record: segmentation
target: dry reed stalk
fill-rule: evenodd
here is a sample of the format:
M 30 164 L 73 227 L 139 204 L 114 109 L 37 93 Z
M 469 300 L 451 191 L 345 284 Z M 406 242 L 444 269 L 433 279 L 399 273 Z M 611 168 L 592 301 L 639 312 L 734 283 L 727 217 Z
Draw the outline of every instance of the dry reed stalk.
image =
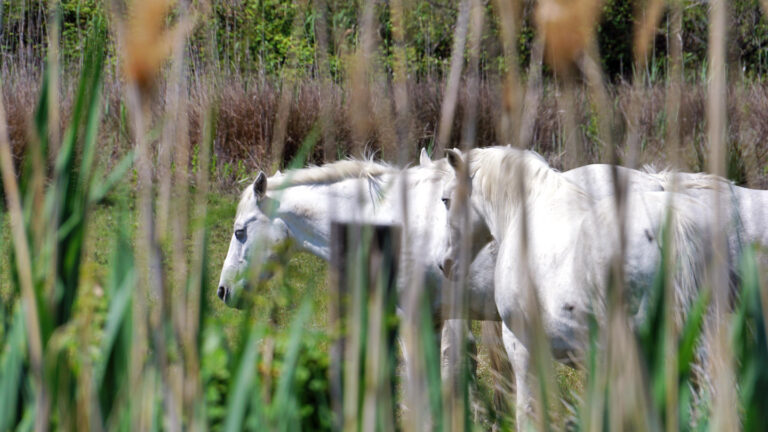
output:
M 373 81 L 370 94 L 372 98 L 371 103 L 373 118 L 373 123 L 382 159 L 391 161 L 399 159 L 400 154 L 400 150 L 408 154 L 408 150 L 412 148 L 409 142 L 402 143 L 402 150 L 399 144 L 395 121 L 397 114 L 392 112 L 393 105 L 388 88 L 386 73 L 374 64 L 372 73 Z
M 523 314 L 511 318 L 519 327 L 526 330 L 521 334 L 515 333 L 514 335 L 528 351 L 528 361 L 532 366 L 532 376 L 525 378 L 525 382 L 532 387 L 529 391 L 533 396 L 532 412 L 528 412 L 528 407 L 521 407 L 525 412 L 516 411 L 516 425 L 519 431 L 533 426 L 538 430 L 547 430 L 554 413 L 558 418 L 559 404 L 556 399 L 556 388 L 552 366 L 554 361 L 549 340 L 544 328 L 541 303 L 529 265 L 523 265 L 517 277 L 517 286 L 522 287 L 520 302 Z M 527 212 L 523 212 L 518 221 L 518 239 L 521 262 L 530 263 L 529 226 L 537 222 L 527 218 Z M 517 205 L 524 209 L 527 205 L 525 192 L 527 175 L 524 165 L 520 164 L 520 170 L 513 181 L 520 201 Z M 519 386 L 516 391 L 523 391 Z
M 669 46 L 669 65 L 667 90 L 665 107 L 667 131 L 664 149 L 668 160 L 675 167 L 682 167 L 682 150 L 680 144 L 680 129 L 679 124 L 682 93 L 683 75 L 682 66 L 682 19 L 683 9 L 682 0 L 669 0 L 669 18 L 670 23 L 668 36 Z M 678 343 L 680 331 L 678 320 L 674 319 L 674 311 L 678 309 L 677 298 L 671 289 L 667 289 L 664 294 L 666 308 L 664 312 L 667 325 L 664 334 L 664 350 L 669 359 L 665 364 L 664 371 L 666 392 L 665 397 L 667 407 L 676 407 L 679 403 L 679 389 L 677 368 L 679 347 Z M 677 409 L 669 409 L 666 414 L 666 430 L 670 432 L 677 431 L 681 427 Z M 670 250 L 665 265 L 666 269 L 675 269 L 677 264 L 675 259 L 678 255 L 676 250 Z M 672 287 L 674 282 L 672 272 L 666 272 L 666 281 L 665 286 Z M 671 191 L 677 191 L 677 176 L 673 176 Z M 672 248 L 674 243 L 670 242 Z
M 152 120 L 151 104 L 158 74 L 172 47 L 185 38 L 192 26 L 191 20 L 179 20 L 178 24 L 170 30 L 166 28 L 166 19 L 173 9 L 176 2 L 169 0 L 155 2 L 144 0 L 134 0 L 129 6 L 127 22 L 118 21 L 118 36 L 123 48 L 125 73 L 128 80 L 127 93 L 128 107 L 133 119 L 133 129 L 136 151 L 136 160 L 139 220 L 139 230 L 137 239 L 136 260 L 140 275 L 134 300 L 134 318 L 135 332 L 132 348 L 131 369 L 131 381 L 134 386 L 141 384 L 147 376 L 144 366 L 149 350 L 146 339 L 151 336 L 155 354 L 156 367 L 164 384 L 162 387 L 167 426 L 171 430 L 181 430 L 182 404 L 178 369 L 169 363 L 163 326 L 164 317 L 172 313 L 160 248 L 157 240 L 164 237 L 165 226 L 158 227 L 153 211 L 154 192 L 153 167 L 151 145 L 145 135 Z M 151 418 L 143 406 L 134 416 L 135 424 L 142 425 Z M 146 302 L 148 293 L 156 300 L 150 304 Z
M 374 0 L 369 0 L 364 2 L 359 20 L 359 43 L 358 48 L 354 54 L 349 60 L 349 79 L 347 85 L 350 96 L 350 107 L 349 118 L 352 130 L 352 153 L 356 155 L 364 155 L 370 134 L 376 127 L 372 110 L 371 77 L 372 63 L 376 45 L 375 22 L 375 4 Z
M 531 51 L 531 58 L 529 66 L 525 96 L 520 125 L 519 142 L 520 148 L 530 148 L 533 143 L 533 137 L 542 96 L 543 83 L 542 76 L 542 72 L 544 45 L 545 36 L 544 29 L 539 29 L 534 39 Z
M 25 230 L 19 191 L 13 163 L 3 98 L 2 82 L 0 79 L 0 167 L 7 206 L 10 219 L 10 225 L 19 280 L 21 290 L 29 351 L 29 360 L 34 382 L 37 389 L 37 410 L 35 421 L 35 431 L 45 431 L 49 425 L 50 403 L 48 391 L 43 374 L 43 355 L 42 336 L 36 298 L 34 290 L 31 262 L 28 239 Z
M 440 155 L 446 148 L 450 141 L 451 131 L 454 119 L 461 76 L 464 60 L 464 49 L 466 42 L 470 13 L 470 0 L 461 0 L 457 17 L 454 33 L 453 45 L 451 53 L 451 60 L 448 78 L 445 85 L 438 129 L 435 145 L 435 154 Z
M 467 67 L 467 99 L 465 107 L 461 140 L 461 146 L 465 153 L 476 145 L 478 94 L 480 85 L 479 66 L 480 46 L 484 27 L 485 13 L 481 0 L 471 0 L 469 4 L 469 36 L 468 40 L 469 60 Z M 458 184 L 456 193 L 460 198 L 455 205 L 458 210 L 458 215 L 462 224 L 461 249 L 458 265 L 458 279 L 450 282 L 454 287 L 449 291 L 448 302 L 449 313 L 455 316 L 466 309 L 465 289 L 468 279 L 469 265 L 471 261 L 471 230 L 469 222 L 469 185 L 468 160 L 457 173 Z M 464 431 L 466 413 L 469 408 L 463 392 L 463 380 L 449 379 L 445 384 L 443 392 L 444 422 L 450 430 Z M 461 326 L 458 337 L 447 349 L 447 364 L 454 366 L 459 365 L 461 372 L 466 361 L 466 326 Z M 444 107 L 452 102 L 448 100 L 444 100 Z
M 639 117 L 642 110 L 642 95 L 646 89 L 643 72 L 647 66 L 649 46 L 655 36 L 664 4 L 662 0 L 650 0 L 644 9 L 640 5 L 635 15 L 641 15 L 641 19 L 635 25 L 633 85 L 630 99 L 629 111 L 626 115 L 627 123 L 627 133 L 624 162 L 625 166 L 634 167 L 638 165 L 640 154 L 640 143 L 641 135 L 639 129 Z
M 646 391 L 646 379 L 643 375 L 634 333 L 630 326 L 625 312 L 621 304 L 616 304 L 606 324 L 608 330 L 607 352 L 607 393 L 612 396 L 609 405 L 610 415 L 605 426 L 607 430 L 617 431 L 628 430 L 651 430 L 650 413 Z
M 523 2 L 516 0 L 498 0 L 493 3 L 498 11 L 505 62 L 508 71 L 502 85 L 501 118 L 498 125 L 498 133 L 501 142 L 522 148 L 528 148 L 538 103 L 541 80 L 541 47 L 535 44 L 541 40 L 537 35 L 531 58 L 527 92 L 522 86 L 520 78 L 518 48 L 519 33 L 523 17 Z M 493 377 L 493 407 L 498 415 L 509 415 L 509 404 L 505 399 L 514 397 L 514 372 L 504 345 L 499 344 L 502 339 L 502 323 L 483 322 L 482 331 L 482 341 L 487 346 L 490 366 Z M 527 114 L 523 110 L 523 106 L 533 111 Z
M 409 375 L 404 382 L 403 397 L 408 409 L 401 422 L 404 431 L 418 431 L 427 426 L 434 415 L 430 415 L 428 384 L 426 378 L 425 352 L 422 339 L 419 334 L 421 327 L 420 316 L 424 293 L 424 281 L 425 269 L 410 260 L 401 260 L 398 265 L 398 270 L 407 284 L 403 298 L 403 319 L 399 329 L 408 357 L 407 371 Z M 390 5 L 394 42 L 395 40 L 393 69 L 394 81 L 395 138 L 398 145 L 397 158 L 399 166 L 406 166 L 411 158 L 411 154 L 415 149 L 412 143 L 416 142 L 413 132 L 413 118 L 409 99 L 407 62 L 405 9 L 403 0 L 393 0 Z M 402 229 L 407 233 L 409 216 L 408 199 L 408 180 L 401 182 L 400 196 L 402 204 L 404 225 Z M 401 256 L 415 256 L 410 236 L 405 235 L 400 238 Z
M 168 149 L 174 149 L 174 177 L 170 207 L 174 215 L 171 230 L 173 242 L 173 259 L 174 301 L 169 304 L 172 320 L 182 356 L 182 364 L 176 368 L 175 397 L 181 417 L 189 419 L 188 427 L 192 430 L 203 430 L 198 407 L 202 393 L 197 343 L 199 328 L 201 286 L 200 271 L 188 271 L 192 269 L 200 269 L 203 265 L 205 243 L 203 222 L 205 215 L 205 205 L 209 188 L 208 181 L 210 156 L 209 137 L 212 133 L 210 124 L 206 121 L 209 114 L 202 114 L 204 123 L 201 132 L 194 207 L 189 204 L 189 139 L 188 98 L 182 97 L 189 85 L 185 53 L 186 35 L 179 35 L 173 42 L 172 74 L 169 80 L 171 103 L 167 117 L 175 124 L 165 137 L 173 142 L 164 143 Z M 190 229 L 190 209 L 194 226 L 191 230 L 194 249 L 190 264 L 187 259 L 187 240 Z M 180 9 L 180 21 L 192 20 L 188 4 L 183 2 Z M 167 179 L 160 175 L 160 179 L 170 191 L 172 172 L 166 172 Z M 199 101 L 203 107 L 208 105 L 207 95 L 203 95 Z M 167 237 L 167 233 L 161 233 L 161 237 Z M 162 195 L 157 199 L 162 202 Z
M 683 67 L 682 60 L 683 48 L 682 41 L 683 7 L 680 0 L 670 0 L 670 6 L 669 17 L 670 25 L 668 38 L 669 42 L 669 64 L 667 96 L 665 106 L 667 131 L 665 147 L 667 158 L 675 167 L 681 167 L 682 155 L 680 145 L 680 115 L 682 95 L 683 75 Z
M 566 76 L 562 85 L 561 93 L 559 93 L 558 104 L 563 117 L 563 124 L 562 137 L 564 154 L 563 165 L 566 169 L 571 169 L 585 164 L 587 158 L 585 154 L 586 149 L 584 140 L 580 132 L 578 117 L 579 106 L 577 93 L 578 91 L 577 84 L 572 77 Z
M 393 38 L 395 42 L 393 71 L 394 79 L 395 133 L 399 149 L 397 157 L 400 166 L 405 166 L 410 160 L 415 149 L 412 145 L 415 141 L 413 134 L 413 122 L 408 95 L 408 78 L 406 44 L 407 45 L 405 30 L 406 26 L 403 0 L 393 0 L 390 7 L 392 16 Z M 407 193 L 405 187 L 403 192 Z
M 715 229 L 712 233 L 712 241 L 713 261 L 709 267 L 709 279 L 710 287 L 713 291 L 714 325 L 709 336 L 711 341 L 711 375 L 715 390 L 712 407 L 712 423 L 717 430 L 736 430 L 739 424 L 737 392 L 733 366 L 733 355 L 725 322 L 728 305 L 728 293 L 727 246 L 725 235 L 721 230 Z M 726 103 L 727 99 L 726 72 L 727 4 L 725 0 L 713 0 L 711 3 L 708 42 L 709 46 L 708 56 L 709 64 L 707 98 L 707 126 L 709 151 L 708 168 L 709 172 L 720 176 L 725 176 L 726 140 Z M 714 202 L 714 218 L 715 226 L 720 226 L 726 215 L 722 213 L 720 202 L 725 198 L 716 192 Z
M 176 88 L 175 92 L 177 98 L 169 111 L 168 119 L 176 125 L 171 127 L 167 138 L 170 142 L 165 144 L 169 152 L 174 154 L 174 168 L 173 175 L 169 170 L 165 171 L 165 177 L 158 172 L 158 177 L 161 183 L 157 214 L 159 230 L 171 229 L 170 235 L 166 232 L 160 232 L 158 237 L 173 241 L 173 269 L 174 289 L 183 295 L 188 279 L 188 270 L 186 254 L 186 245 L 189 209 L 189 156 L 188 107 L 186 98 L 180 97 L 187 87 L 184 47 L 184 43 L 180 40 L 174 51 L 174 69 L 170 85 Z M 192 323 L 185 317 L 186 311 L 179 307 L 179 303 L 174 302 L 174 323 L 177 327 L 177 333 Z M 165 215 L 160 214 L 161 205 L 164 199 L 168 200 L 163 206 L 170 212 Z M 170 218 L 171 224 L 161 224 L 160 217 Z M 201 163 L 197 166 L 199 171 L 207 171 L 207 165 Z M 166 187 L 168 196 L 162 196 L 162 187 Z M 201 141 L 199 149 L 201 153 L 205 150 Z M 173 185 L 170 184 L 173 177 Z
M 538 3 L 535 15 L 537 29 L 543 35 L 544 51 L 544 58 L 553 69 L 558 77 L 563 79 L 564 130 L 565 156 L 565 168 L 571 168 L 582 165 L 588 160 L 584 143 L 579 132 L 577 117 L 578 108 L 574 76 L 575 68 L 593 43 L 594 31 L 600 11 L 601 0 L 564 1 L 560 0 L 545 0 Z
M 184 411 L 191 420 L 189 430 L 206 431 L 205 421 L 199 408 L 202 404 L 203 393 L 202 382 L 200 378 L 201 366 L 198 360 L 198 353 L 200 349 L 197 343 L 200 330 L 201 302 L 204 279 L 202 277 L 203 271 L 199 270 L 192 273 L 193 277 L 189 281 L 188 289 L 184 290 L 186 301 L 183 306 L 184 327 L 181 331 L 182 346 L 185 354 L 185 376 L 183 394 L 185 405 Z M 207 202 L 210 189 L 209 169 L 215 124 L 213 109 L 207 116 L 201 139 L 200 160 L 200 168 L 197 174 L 193 211 L 192 237 L 194 248 L 192 256 L 191 267 L 195 269 L 201 269 L 205 266 L 206 246 L 206 231 L 205 222 L 207 210 Z
M 330 66 L 328 55 L 328 27 L 326 14 L 327 8 L 326 0 L 317 0 L 314 4 L 316 16 L 315 33 L 317 44 L 317 63 L 318 73 L 321 83 L 321 100 L 330 101 L 332 98 L 333 84 L 331 80 Z M 332 104 L 322 103 L 320 107 L 319 119 L 323 142 L 323 162 L 330 162 L 336 159 L 337 149 L 334 135 L 333 112 Z
M 647 64 L 651 45 L 656 35 L 660 20 L 664 11 L 665 2 L 662 0 L 648 0 L 646 5 L 640 7 L 635 13 L 641 17 L 635 26 L 634 39 L 633 44 L 634 48 L 635 66 L 643 70 Z
M 591 110 L 597 114 L 598 124 L 598 134 L 599 146 L 596 150 L 598 160 L 614 163 L 618 162 L 615 151 L 613 132 L 615 130 L 613 106 L 606 88 L 605 81 L 599 62 L 599 55 L 596 40 L 592 39 L 586 51 L 578 61 L 578 66 L 586 80 L 589 94 L 591 98 Z M 590 161 L 595 159 L 592 157 L 586 157 Z
M 60 132 L 59 128 L 60 120 L 59 89 L 59 72 L 60 58 L 59 41 L 60 37 L 59 20 L 56 12 L 60 2 L 53 0 L 49 0 L 48 37 L 48 60 L 46 65 L 49 75 L 48 100 L 53 102 L 48 104 L 48 133 L 49 161 L 53 164 L 55 156 L 59 154 L 60 138 Z
M 499 134 L 502 143 L 520 146 L 517 140 L 519 136 L 517 132 L 520 128 L 523 94 L 518 66 L 519 62 L 517 49 L 519 30 L 522 16 L 522 2 L 517 0 L 497 0 L 493 2 L 498 10 L 505 64 L 508 69 L 502 87 L 502 111 L 499 126 Z
M 161 316 L 158 312 L 154 312 L 148 323 L 147 319 L 151 312 L 158 310 L 158 306 L 151 307 L 146 301 L 150 294 L 161 302 L 164 296 L 163 280 L 159 250 L 155 243 L 155 229 L 152 211 L 152 171 L 150 145 L 145 135 L 150 117 L 148 102 L 140 97 L 139 83 L 130 86 L 127 95 L 129 109 L 132 114 L 134 138 L 136 149 L 136 169 L 138 176 L 137 187 L 139 218 L 136 253 L 136 264 L 139 276 L 133 301 L 134 311 L 134 329 L 131 360 L 132 372 L 130 380 L 133 386 L 132 394 L 143 394 L 144 389 L 135 386 L 147 386 L 146 379 L 145 365 L 149 351 L 148 341 L 150 336 L 161 337 L 155 333 L 160 323 L 157 321 Z M 152 406 L 142 405 L 142 409 L 136 410 L 132 424 L 147 428 L 151 419 L 151 414 L 145 410 Z
M 482 36 L 484 25 L 485 14 L 483 4 L 477 0 L 471 0 L 468 50 L 469 48 L 469 59 L 467 67 L 467 96 L 466 105 L 464 113 L 461 146 L 463 150 L 467 151 L 476 146 L 478 109 L 478 97 L 480 86 L 480 78 L 479 63 L 480 57 Z
M 269 168 L 271 173 L 279 169 L 283 156 L 286 139 L 286 134 L 291 104 L 298 81 L 298 60 L 294 51 L 289 51 L 287 60 L 281 74 L 282 80 L 280 88 L 280 96 L 273 129 L 274 131 L 269 150 L 270 160 Z M 299 6 L 299 12 L 295 15 L 293 23 L 292 39 L 296 41 L 300 39 L 304 21 L 305 12 L 307 9 L 307 1 L 302 1 Z

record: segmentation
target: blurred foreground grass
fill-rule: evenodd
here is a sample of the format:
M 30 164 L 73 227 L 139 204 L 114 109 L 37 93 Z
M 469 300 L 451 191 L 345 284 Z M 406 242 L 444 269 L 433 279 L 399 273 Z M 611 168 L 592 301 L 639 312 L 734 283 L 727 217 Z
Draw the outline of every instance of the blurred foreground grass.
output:
M 284 279 L 272 281 L 266 288 L 274 292 L 265 296 L 271 303 L 257 303 L 252 310 L 246 311 L 230 308 L 216 297 L 216 285 L 221 267 L 228 250 L 239 194 L 237 190 L 219 190 L 208 195 L 208 211 L 205 224 L 209 232 L 207 272 L 210 276 L 209 285 L 203 292 L 208 306 L 202 346 L 202 379 L 208 386 L 205 390 L 210 425 L 216 427 L 225 418 L 227 391 L 232 387 L 232 356 L 244 345 L 242 327 L 261 321 L 270 313 L 277 318 L 275 330 L 279 332 L 287 331 L 295 311 L 303 299 L 309 299 L 311 311 L 304 337 L 309 345 L 303 356 L 302 364 L 315 362 L 328 363 L 327 322 L 328 318 L 327 263 L 311 254 L 302 252 L 292 255 L 284 272 Z M 74 315 L 81 318 L 72 331 L 87 330 L 87 334 L 70 338 L 71 350 L 81 352 L 95 360 L 101 355 L 99 351 L 110 297 L 103 287 L 107 284 L 120 221 L 119 212 L 135 200 L 130 184 L 118 187 L 103 202 L 92 209 L 85 241 L 85 256 L 82 268 L 83 287 L 90 287 L 80 291 L 76 300 Z M 4 219 L 0 231 L 2 250 L 0 257 L 0 298 L 3 304 L 12 304 L 14 297 L 8 268 L 11 255 L 10 235 L 8 221 Z M 584 373 L 556 363 L 557 381 L 560 397 L 575 406 L 577 401 L 575 396 L 583 392 Z M 488 347 L 481 343 L 478 354 L 478 388 L 485 398 L 491 398 L 495 379 L 489 365 Z M 474 322 L 471 329 L 479 341 L 480 323 Z M 478 424 L 489 427 L 493 424 L 486 418 L 478 418 Z M 129 207 L 130 219 L 136 227 L 135 209 Z M 282 302 L 276 314 L 271 309 L 274 301 Z M 278 298 L 282 294 L 291 293 L 292 300 Z M 305 375 L 314 377 L 311 371 L 305 370 Z M 76 347 L 85 342 L 87 347 Z
M 205 223 L 209 231 L 209 259 L 207 263 L 210 286 L 203 290 L 210 308 L 210 319 L 229 330 L 230 342 L 235 346 L 242 341 L 235 340 L 236 332 L 246 314 L 239 310 L 228 307 L 216 297 L 216 283 L 229 246 L 234 218 L 240 191 L 216 191 L 208 195 L 208 212 Z M 104 286 L 111 264 L 112 253 L 115 247 L 115 234 L 118 229 L 119 219 L 117 206 L 119 201 L 131 202 L 133 198 L 129 186 L 114 191 L 102 204 L 95 206 L 89 216 L 89 225 L 85 240 L 86 249 L 82 272 L 85 280 L 97 287 Z M 310 298 L 312 306 L 312 327 L 317 328 L 325 327 L 327 316 L 326 263 L 312 254 L 300 252 L 292 256 L 285 272 L 285 281 L 297 299 Z M 13 297 L 10 267 L 11 251 L 10 232 L 7 219 L 3 217 L 0 232 L 0 243 L 2 250 L 0 257 L 0 298 L 4 304 L 10 303 Z M 80 292 L 80 301 L 94 301 L 106 303 L 102 289 Z M 258 304 L 252 315 L 256 317 L 261 316 L 267 310 L 258 310 Z M 136 226 L 135 209 L 131 209 L 131 218 Z M 280 322 L 282 326 L 288 323 Z

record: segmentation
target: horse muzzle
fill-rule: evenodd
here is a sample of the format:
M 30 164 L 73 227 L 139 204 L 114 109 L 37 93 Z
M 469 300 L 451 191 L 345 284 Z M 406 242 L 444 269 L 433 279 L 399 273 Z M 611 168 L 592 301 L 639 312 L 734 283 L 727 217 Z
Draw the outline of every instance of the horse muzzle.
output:
M 446 258 L 442 263 L 438 264 L 439 269 L 440 269 L 445 277 L 450 280 L 453 280 L 454 276 L 454 266 L 455 268 L 454 261 L 450 258 Z

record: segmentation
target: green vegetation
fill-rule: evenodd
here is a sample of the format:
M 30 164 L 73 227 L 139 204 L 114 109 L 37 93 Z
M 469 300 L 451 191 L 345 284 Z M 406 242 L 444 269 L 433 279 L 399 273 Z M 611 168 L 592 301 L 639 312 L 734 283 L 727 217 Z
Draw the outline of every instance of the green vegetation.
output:
M 271 78 L 282 72 L 291 58 L 306 76 L 317 76 L 320 72 L 317 33 L 318 21 L 322 13 L 326 22 L 327 53 L 331 75 L 338 81 L 345 72 L 345 57 L 354 50 L 359 39 L 358 13 L 364 2 L 357 0 L 329 1 L 245 0 L 240 2 L 212 1 L 210 13 L 202 20 L 192 39 L 193 58 L 200 62 L 214 62 L 232 74 L 257 73 Z M 405 50 L 408 72 L 424 78 L 447 73 L 458 3 L 445 0 L 420 0 L 406 3 L 404 36 L 409 42 Z M 605 72 L 609 78 L 631 78 L 633 61 L 633 31 L 641 2 L 634 0 L 607 0 L 602 7 L 602 19 L 597 29 L 599 50 Z M 759 0 L 739 0 L 731 3 L 730 36 L 734 42 L 730 59 L 751 78 L 759 79 L 768 68 L 768 21 L 761 12 Z M 48 2 L 41 0 L 9 0 L 0 5 L 0 52 L 14 54 L 31 49 L 31 58 L 40 58 L 46 49 L 47 22 L 45 18 Z M 61 51 L 65 63 L 80 62 L 85 32 L 91 19 L 109 15 L 109 2 L 90 0 L 65 0 L 57 3 L 62 18 Z M 707 3 L 699 0 L 681 0 L 685 11 L 684 22 L 685 71 L 694 80 L 706 63 Z M 488 22 L 482 44 L 481 65 L 489 74 L 505 70 L 503 51 L 499 41 L 500 16 L 493 2 L 488 2 L 486 9 Z M 394 53 L 393 25 L 390 9 L 385 3 L 376 2 L 376 36 L 380 41 L 382 67 L 393 71 Z M 533 9 L 525 8 L 519 39 L 522 66 L 528 65 L 533 37 Z M 661 68 L 656 80 L 663 79 L 668 51 L 665 34 L 659 31 L 653 43 L 652 68 Z M 211 31 L 215 36 L 215 52 L 211 52 L 206 40 Z M 664 14 L 660 25 L 666 28 L 668 17 Z M 298 22 L 300 31 L 294 31 Z

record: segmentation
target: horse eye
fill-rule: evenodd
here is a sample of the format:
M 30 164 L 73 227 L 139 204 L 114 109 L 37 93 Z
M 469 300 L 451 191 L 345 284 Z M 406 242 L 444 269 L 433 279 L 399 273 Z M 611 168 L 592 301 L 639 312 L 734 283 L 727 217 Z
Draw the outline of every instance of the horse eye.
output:
M 245 230 L 243 229 L 237 229 L 235 232 L 235 236 L 238 241 L 243 242 L 245 241 Z
M 450 199 L 448 198 L 443 198 L 441 199 L 443 203 L 447 210 L 448 209 L 450 208 Z

